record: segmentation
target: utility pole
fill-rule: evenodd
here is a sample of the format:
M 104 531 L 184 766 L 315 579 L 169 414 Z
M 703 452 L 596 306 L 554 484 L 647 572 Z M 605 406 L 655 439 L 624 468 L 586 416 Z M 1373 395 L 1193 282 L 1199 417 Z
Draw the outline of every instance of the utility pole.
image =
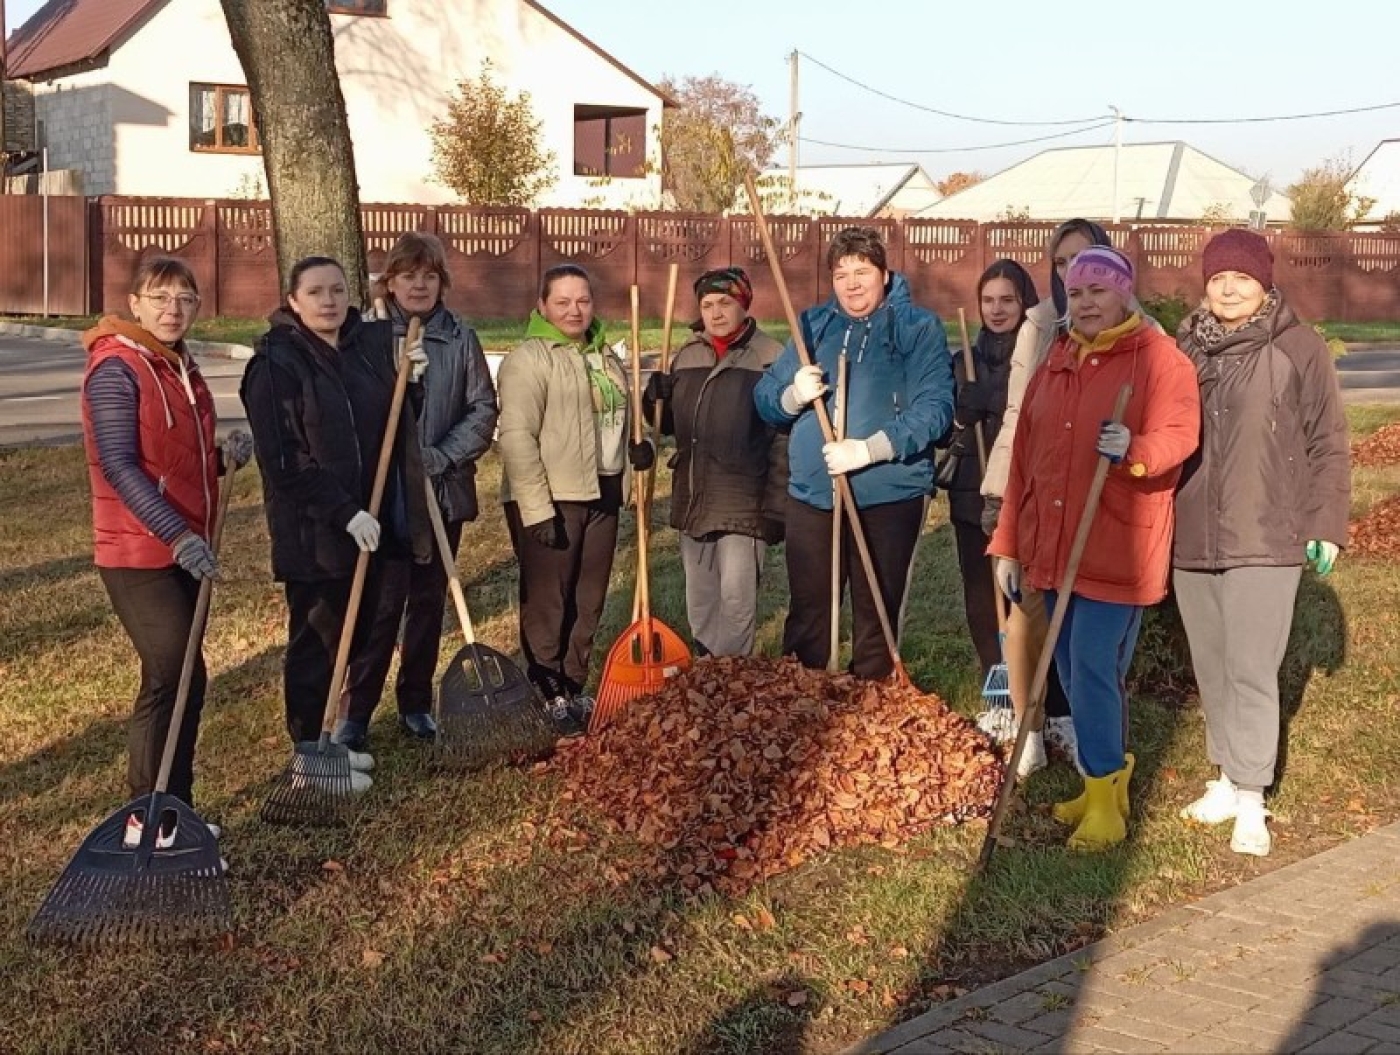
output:
M 1112 223 L 1117 224 L 1121 221 L 1120 200 L 1120 164 L 1122 149 L 1122 128 L 1124 119 L 1120 110 L 1115 106 L 1108 107 L 1115 116 L 1115 145 L 1113 163 L 1113 192 Z
M 8 76 L 5 10 L 4 0 L 0 0 L 0 159 L 4 158 L 7 151 L 7 127 L 5 107 L 5 82 Z M 3 182 L 5 171 L 4 160 L 0 160 L 0 191 L 3 191 Z
M 789 54 L 790 81 L 789 152 L 788 158 L 789 178 L 789 207 L 794 213 L 797 211 L 798 191 L 797 179 L 799 147 L 799 127 L 801 115 L 799 107 L 799 53 L 795 49 Z

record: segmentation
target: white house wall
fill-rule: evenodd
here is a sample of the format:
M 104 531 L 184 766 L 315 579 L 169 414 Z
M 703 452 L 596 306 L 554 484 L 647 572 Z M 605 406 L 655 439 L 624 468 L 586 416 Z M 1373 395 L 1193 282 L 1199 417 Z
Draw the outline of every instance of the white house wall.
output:
M 560 178 L 540 205 L 655 208 L 660 202 L 660 175 L 600 182 L 572 175 L 574 103 L 647 108 L 648 149 L 653 169 L 659 169 L 660 99 L 556 24 L 518 0 L 389 0 L 389 17 L 331 16 L 362 201 L 438 203 L 456 200 L 451 191 L 432 181 L 430 124 L 445 108 L 446 98 L 460 80 L 474 78 L 486 56 L 491 55 L 498 80 L 510 91 L 529 91 L 548 151 L 555 153 Z M 87 193 L 191 197 L 232 197 L 264 185 L 262 156 L 193 151 L 189 147 L 189 84 L 246 85 L 246 78 L 232 47 L 218 0 L 171 0 L 113 51 L 107 68 L 39 87 L 38 111 L 48 130 L 52 167 L 82 167 Z

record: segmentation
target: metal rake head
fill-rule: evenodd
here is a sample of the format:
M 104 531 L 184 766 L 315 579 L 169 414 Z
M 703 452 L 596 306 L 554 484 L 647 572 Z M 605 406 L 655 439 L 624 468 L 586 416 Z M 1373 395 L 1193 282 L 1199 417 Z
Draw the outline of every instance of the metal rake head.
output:
M 348 823 L 355 811 L 357 796 L 347 748 L 343 745 L 325 742 L 319 741 L 297 743 L 290 763 L 279 777 L 260 812 L 261 820 L 270 824 L 321 826 L 335 826 Z
M 206 824 L 190 807 L 171 795 L 156 793 L 124 806 L 90 833 L 54 885 L 26 929 L 27 939 L 37 944 L 62 944 L 90 948 L 138 946 L 167 947 L 218 938 L 233 931 L 230 897 L 217 842 Z M 136 845 L 126 844 L 128 819 L 134 816 L 144 822 L 147 817 L 159 818 L 157 823 L 145 825 Z

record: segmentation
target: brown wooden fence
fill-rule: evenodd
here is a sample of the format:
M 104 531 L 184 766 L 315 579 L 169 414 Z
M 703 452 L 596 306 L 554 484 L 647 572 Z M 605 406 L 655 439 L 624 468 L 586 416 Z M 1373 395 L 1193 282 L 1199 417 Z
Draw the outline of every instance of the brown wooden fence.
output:
M 412 229 L 436 233 L 446 245 L 452 281 L 448 304 L 471 318 L 524 317 L 534 305 L 540 273 L 561 261 L 579 262 L 593 274 L 600 312 L 614 319 L 626 315 L 629 285 L 640 285 L 644 313 L 661 316 L 668 263 L 678 262 L 684 289 L 705 269 L 733 264 L 746 267 L 755 283 L 755 314 L 774 319 L 782 314 L 752 218 L 685 214 L 390 205 L 364 205 L 363 224 L 371 270 L 377 270 L 397 236 Z M 88 200 L 84 219 L 90 264 L 87 289 L 79 290 L 70 273 L 51 281 L 51 308 L 67 312 L 84 298 L 94 311 L 121 309 L 128 278 L 141 258 L 160 251 L 187 259 L 199 278 L 207 313 L 260 317 L 278 302 L 270 206 L 258 201 L 103 197 Z M 985 267 L 1002 256 L 1028 266 L 1043 294 L 1049 291 L 1049 271 L 1043 248 L 1053 223 L 980 224 L 966 220 L 874 220 L 887 238 L 891 266 L 907 275 L 917 300 L 947 317 L 974 306 L 976 280 Z M 1276 279 L 1304 318 L 1361 321 L 1400 319 L 1400 235 L 1346 233 L 1311 235 L 1269 232 L 1276 259 Z M 1197 227 L 1120 225 L 1111 229 L 1115 243 L 1135 260 L 1140 296 L 1178 295 L 1194 301 L 1200 294 L 1199 253 L 1212 230 Z M 856 219 L 771 217 L 774 239 L 795 304 L 804 307 L 830 294 L 823 254 L 834 232 Z M 32 218 L 14 224 L 0 211 L 0 312 L 35 311 L 30 291 L 43 237 Z M 70 225 L 83 212 L 80 199 L 49 199 Z M 38 198 L 0 198 L 0 207 L 17 201 L 32 213 Z M 683 318 L 692 308 L 687 296 L 679 308 Z
M 19 314 L 41 314 L 45 309 L 45 211 L 48 225 L 48 284 L 47 309 L 51 314 L 80 315 L 89 311 L 86 202 L 82 197 L 48 197 L 46 210 L 44 197 L 0 194 L 0 312 Z

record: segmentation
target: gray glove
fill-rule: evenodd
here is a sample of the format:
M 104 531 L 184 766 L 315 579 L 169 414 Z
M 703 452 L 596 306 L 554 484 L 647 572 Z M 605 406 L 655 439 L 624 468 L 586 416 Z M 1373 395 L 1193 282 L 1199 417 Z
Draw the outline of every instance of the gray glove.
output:
M 983 509 L 981 514 L 980 525 L 984 533 L 989 537 L 993 535 L 996 529 L 1002 506 L 1002 501 L 1001 497 L 985 496 L 983 500 Z
M 1105 420 L 1101 427 L 1096 448 L 1098 453 L 1106 457 L 1114 464 L 1120 463 L 1126 455 L 1131 441 L 1131 433 L 1125 425 Z
M 204 539 L 192 531 L 188 531 L 176 540 L 172 547 L 173 556 L 178 565 L 197 580 L 219 579 L 219 571 L 213 551 Z
M 242 468 L 250 461 L 254 453 L 254 442 L 250 433 L 242 429 L 235 429 L 228 434 L 223 443 L 222 448 L 226 470 Z

